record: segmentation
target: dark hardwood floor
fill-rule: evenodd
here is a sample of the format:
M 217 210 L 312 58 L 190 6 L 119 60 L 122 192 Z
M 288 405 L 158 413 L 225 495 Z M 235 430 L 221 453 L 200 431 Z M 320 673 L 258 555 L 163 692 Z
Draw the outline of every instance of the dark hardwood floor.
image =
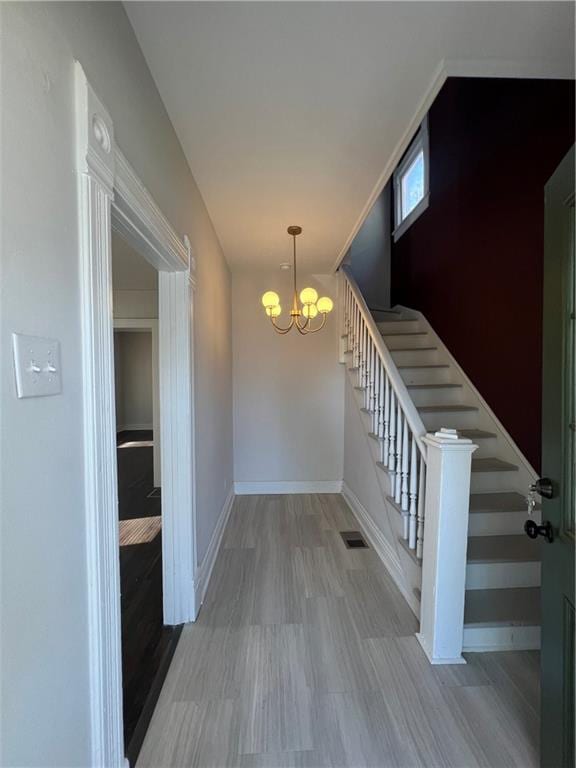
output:
M 179 635 L 179 628 L 163 627 L 162 583 L 161 498 L 148 496 L 153 490 L 153 464 L 152 431 L 131 432 L 125 431 L 117 435 L 117 448 L 120 538 L 120 558 L 124 731 L 126 750 L 130 763 L 134 764 Z

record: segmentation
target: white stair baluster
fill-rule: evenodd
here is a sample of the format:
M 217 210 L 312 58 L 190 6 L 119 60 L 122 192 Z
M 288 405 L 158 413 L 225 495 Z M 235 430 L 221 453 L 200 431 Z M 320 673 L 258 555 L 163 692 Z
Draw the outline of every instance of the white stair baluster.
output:
M 425 487 L 426 481 L 426 465 L 421 454 L 420 453 L 418 462 L 419 466 L 418 498 L 417 500 L 417 524 L 416 547 L 416 555 L 418 559 L 422 559 L 424 532 Z
M 365 332 L 365 325 L 364 320 L 361 315 L 359 324 L 360 326 L 359 351 L 359 356 L 358 377 L 357 386 L 363 386 L 363 381 L 365 362 L 364 352 Z
M 348 324 L 349 316 L 349 289 L 347 284 L 345 282 L 344 287 L 344 333 L 347 337 L 346 342 L 346 349 L 350 348 L 349 347 L 349 322 Z
M 372 373 L 371 368 L 371 339 L 367 329 L 366 338 L 366 359 L 365 374 L 364 405 L 367 410 L 370 410 L 371 384 L 371 377 Z
M 383 454 L 382 461 L 385 467 L 389 467 L 390 447 L 390 428 L 391 400 L 392 394 L 388 375 L 385 373 L 385 397 L 384 420 L 384 433 Z
M 372 402 L 373 411 L 372 424 L 372 430 L 374 434 L 378 436 L 379 432 L 379 403 L 380 381 L 380 363 L 375 345 L 373 347 L 374 384 Z
M 368 333 L 366 323 L 363 317 L 363 361 L 362 380 L 361 384 L 364 388 L 364 396 L 365 408 L 366 406 L 366 392 L 368 380 Z
M 348 348 L 351 353 L 350 360 L 350 366 L 354 366 L 354 304 L 351 302 L 349 309 L 349 340 Z
M 396 459 L 395 453 L 396 437 L 396 405 L 395 394 L 391 386 L 390 388 L 390 414 L 389 433 L 388 456 L 388 466 L 390 474 L 390 493 L 394 497 L 395 481 Z
M 396 398 L 397 407 L 396 422 L 396 433 L 395 456 L 395 461 L 396 471 L 394 491 L 394 497 L 396 504 L 400 505 L 401 501 L 401 472 L 402 450 L 402 412 L 399 400 Z
M 385 386 L 386 375 L 382 361 L 379 364 L 380 375 L 378 417 L 378 435 L 383 441 L 384 435 L 384 407 L 386 391 Z
M 402 419 L 403 423 L 402 452 L 402 473 L 401 496 L 401 504 L 402 510 L 407 512 L 409 508 L 408 489 L 409 459 L 409 431 L 407 421 L 403 413 Z M 408 539 L 408 516 L 406 513 L 405 520 L 405 524 L 406 534 L 405 539 Z
M 409 489 L 409 535 L 408 540 L 410 549 L 416 549 L 417 518 L 417 500 L 418 478 L 418 459 L 416 441 L 412 435 L 411 444 L 411 457 L 410 466 Z
M 354 346 L 353 363 L 353 367 L 358 367 L 359 363 L 359 321 L 360 317 L 358 305 L 355 305 L 354 310 Z

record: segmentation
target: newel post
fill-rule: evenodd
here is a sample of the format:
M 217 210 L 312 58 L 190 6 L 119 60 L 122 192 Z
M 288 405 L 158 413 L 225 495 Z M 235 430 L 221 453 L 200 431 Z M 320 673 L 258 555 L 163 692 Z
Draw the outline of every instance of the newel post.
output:
M 441 430 L 433 434 L 428 434 L 423 439 L 427 447 L 427 464 L 425 502 L 425 527 L 423 551 L 420 629 L 417 636 L 431 664 L 466 664 L 462 654 L 469 504 L 472 453 L 478 448 L 468 439 L 460 438 L 455 430 Z

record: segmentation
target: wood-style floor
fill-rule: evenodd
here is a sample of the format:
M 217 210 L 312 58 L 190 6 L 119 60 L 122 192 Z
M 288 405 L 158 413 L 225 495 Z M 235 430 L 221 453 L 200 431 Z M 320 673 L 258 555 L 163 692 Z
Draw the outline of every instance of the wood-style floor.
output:
M 120 529 L 120 567 L 124 736 L 128 756 L 133 758 L 137 756 L 144 734 L 138 734 L 148 723 L 139 724 L 156 681 L 173 641 L 173 628 L 163 627 L 161 516 L 161 497 L 148 498 L 153 488 L 153 463 L 152 432 L 142 431 L 132 432 L 124 431 L 117 436 L 118 485 Z
M 362 766 L 456 766 L 538 766 L 539 661 L 536 653 L 468 654 L 468 666 L 430 667 L 414 635 L 416 619 L 372 550 L 346 550 L 338 532 L 359 528 L 342 497 L 335 495 L 237 497 L 198 622 L 184 628 L 138 761 L 140 768 L 170 767 L 311 768 Z

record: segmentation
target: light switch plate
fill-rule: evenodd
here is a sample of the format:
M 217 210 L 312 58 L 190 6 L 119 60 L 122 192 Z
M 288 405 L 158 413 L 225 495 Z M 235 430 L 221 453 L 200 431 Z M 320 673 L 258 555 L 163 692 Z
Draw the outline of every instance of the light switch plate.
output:
M 55 395 L 61 393 L 60 349 L 58 340 L 12 333 L 13 350 L 17 392 L 18 398 L 22 398 Z

